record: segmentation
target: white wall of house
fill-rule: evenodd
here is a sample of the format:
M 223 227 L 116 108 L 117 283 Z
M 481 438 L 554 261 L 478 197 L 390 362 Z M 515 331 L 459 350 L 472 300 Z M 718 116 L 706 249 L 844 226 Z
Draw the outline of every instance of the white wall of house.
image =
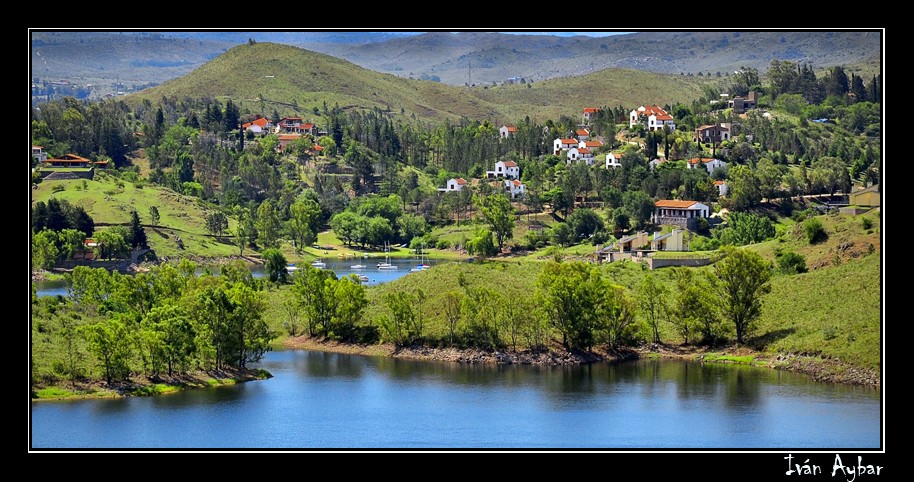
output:
M 723 182 L 725 183 L 717 184 L 716 186 L 719 190 L 719 196 L 723 197 L 727 195 L 728 191 L 728 187 L 727 183 Z
M 503 126 L 499 129 L 500 135 L 503 138 L 511 137 L 512 133 L 508 128 L 507 126 Z
M 689 169 L 694 169 L 699 165 L 704 167 L 710 175 L 713 171 L 713 170 L 719 167 L 723 167 L 728 164 L 718 159 L 712 159 L 711 161 L 705 162 L 701 162 L 694 164 L 689 163 L 687 165 Z
M 621 167 L 621 155 L 617 156 L 611 152 L 606 154 L 605 168 L 612 168 Z
M 447 186 L 445 190 L 448 191 L 461 191 L 463 186 L 463 185 L 459 184 L 457 180 L 457 179 L 452 178 L 447 181 Z

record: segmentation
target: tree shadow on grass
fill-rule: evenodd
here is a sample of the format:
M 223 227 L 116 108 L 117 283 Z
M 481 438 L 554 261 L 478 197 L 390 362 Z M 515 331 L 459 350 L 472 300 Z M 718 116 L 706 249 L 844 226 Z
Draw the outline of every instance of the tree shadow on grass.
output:
M 771 344 L 784 338 L 796 332 L 796 328 L 788 328 L 770 331 L 762 335 L 753 338 L 746 343 L 752 348 L 758 350 L 764 350 Z

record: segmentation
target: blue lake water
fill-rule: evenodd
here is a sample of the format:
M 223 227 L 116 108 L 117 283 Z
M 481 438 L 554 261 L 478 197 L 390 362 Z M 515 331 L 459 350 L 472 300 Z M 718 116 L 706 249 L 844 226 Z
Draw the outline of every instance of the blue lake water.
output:
M 802 375 L 754 367 L 657 360 L 565 367 L 471 365 L 301 351 L 269 352 L 260 365 L 275 375 L 271 379 L 218 388 L 188 390 L 170 395 L 128 399 L 37 402 L 31 403 L 31 448 L 458 448 L 801 448 L 880 448 L 880 392 L 869 388 L 817 383 Z

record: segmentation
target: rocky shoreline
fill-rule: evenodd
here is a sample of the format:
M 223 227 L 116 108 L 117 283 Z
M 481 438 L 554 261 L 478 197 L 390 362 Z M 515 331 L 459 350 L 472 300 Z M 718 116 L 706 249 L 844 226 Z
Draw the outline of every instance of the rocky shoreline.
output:
M 550 366 L 577 365 L 597 362 L 631 360 L 642 358 L 684 359 L 712 363 L 704 358 L 710 353 L 753 358 L 750 365 L 807 374 L 815 381 L 859 385 L 880 388 L 880 373 L 876 370 L 857 367 L 835 360 L 828 360 L 806 355 L 790 354 L 769 354 L 740 347 L 727 347 L 710 349 L 701 347 L 666 345 L 649 345 L 610 352 L 567 351 L 560 345 L 554 346 L 548 351 L 524 351 L 468 349 L 450 347 L 440 348 L 421 345 L 397 348 L 390 344 L 357 344 L 299 336 L 286 338 L 281 343 L 283 348 L 376 356 L 386 356 L 406 359 L 463 363 L 504 364 L 524 364 Z M 727 360 L 715 360 L 713 363 L 735 363 Z

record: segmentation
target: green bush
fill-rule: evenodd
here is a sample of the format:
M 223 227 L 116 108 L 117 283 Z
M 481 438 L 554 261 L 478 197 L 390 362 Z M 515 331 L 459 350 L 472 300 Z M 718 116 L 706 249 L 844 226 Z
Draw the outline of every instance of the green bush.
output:
M 816 218 L 809 218 L 803 224 L 804 232 L 807 239 L 810 244 L 815 244 L 826 240 L 828 236 L 820 220 Z
M 439 239 L 435 246 L 436 248 L 441 250 L 445 249 L 449 249 L 451 246 L 451 242 L 445 239 Z
M 56 184 L 58 185 L 54 185 L 52 189 L 52 192 L 60 192 L 65 190 L 65 186 L 61 184 Z
M 778 267 L 781 272 L 788 275 L 801 273 L 805 273 L 807 270 L 805 257 L 795 252 L 786 252 L 778 255 L 777 260 Z
M 863 229 L 865 230 L 869 230 L 872 228 L 873 224 L 872 220 L 870 218 L 866 217 L 862 217 L 861 220 Z

